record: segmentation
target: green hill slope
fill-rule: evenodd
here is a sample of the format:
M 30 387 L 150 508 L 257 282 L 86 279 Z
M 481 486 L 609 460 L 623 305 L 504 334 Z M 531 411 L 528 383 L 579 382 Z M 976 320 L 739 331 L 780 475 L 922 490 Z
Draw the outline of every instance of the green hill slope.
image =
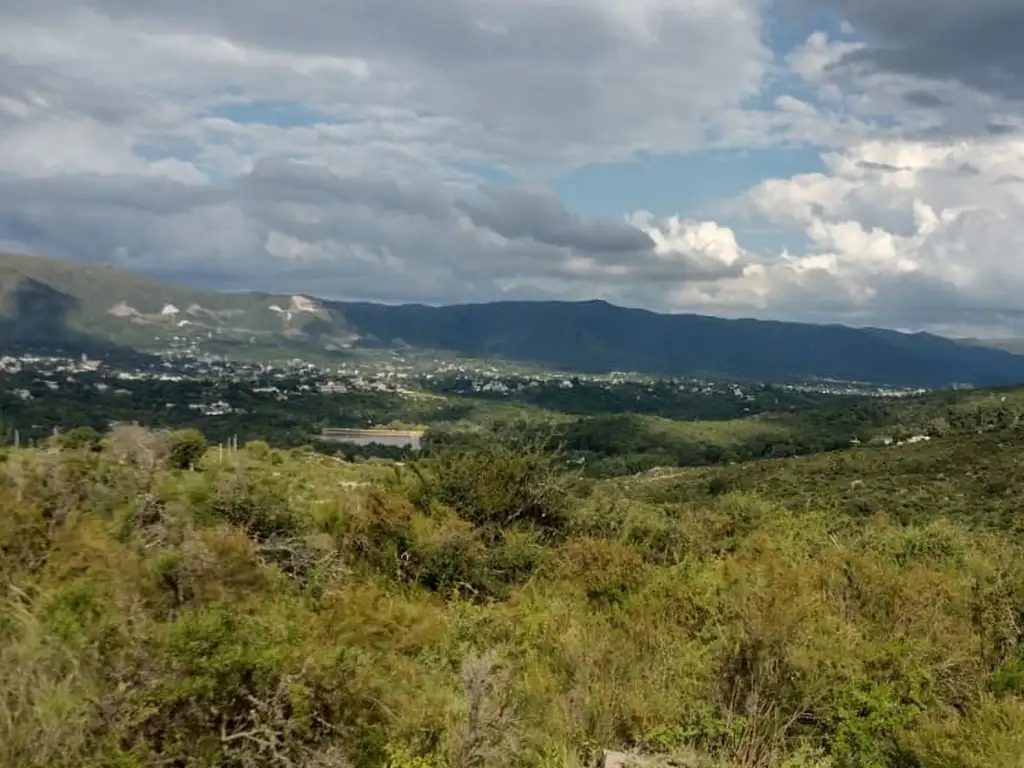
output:
M 0 311 L 6 331 L 1 341 L 35 345 L 82 345 L 88 340 L 148 351 L 191 346 L 208 351 L 226 351 L 260 347 L 296 350 L 340 348 L 350 341 L 340 317 L 309 297 L 243 293 L 215 293 L 153 280 L 109 267 L 34 256 L 0 254 Z

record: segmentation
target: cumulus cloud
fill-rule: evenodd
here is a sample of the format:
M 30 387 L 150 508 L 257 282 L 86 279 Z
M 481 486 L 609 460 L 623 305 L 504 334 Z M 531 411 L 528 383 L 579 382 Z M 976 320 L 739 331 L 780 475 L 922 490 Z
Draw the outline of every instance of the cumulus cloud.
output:
M 765 221 L 802 236 L 807 244 L 801 253 L 762 257 L 745 268 L 743 275 L 710 286 L 688 285 L 677 288 L 678 303 L 723 308 L 739 313 L 756 309 L 767 315 L 878 324 L 909 328 L 965 328 L 993 322 L 1022 332 L 1020 288 L 1024 285 L 1024 228 L 1019 215 L 1024 203 L 1024 186 L 1010 181 L 1024 174 L 1024 142 L 990 138 L 952 144 L 905 141 L 871 141 L 825 156 L 825 171 L 763 181 L 733 203 L 732 213 Z

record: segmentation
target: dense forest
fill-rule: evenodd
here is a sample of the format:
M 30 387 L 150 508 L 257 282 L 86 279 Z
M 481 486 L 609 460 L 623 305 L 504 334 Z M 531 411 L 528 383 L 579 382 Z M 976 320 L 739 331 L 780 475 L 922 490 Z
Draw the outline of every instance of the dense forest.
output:
M 199 428 L 211 443 L 262 440 L 277 448 L 309 447 L 348 458 L 410 458 L 410 453 L 394 447 L 340 445 L 315 439 L 324 427 L 400 426 L 425 428 L 427 451 L 460 445 L 467 448 L 507 436 L 530 437 L 578 462 L 589 477 L 617 477 L 660 467 L 704 466 L 843 450 L 858 444 L 966 434 L 1016 427 L 1024 412 L 1024 389 L 942 391 L 903 397 L 832 395 L 761 385 L 747 385 L 740 397 L 729 388 L 695 392 L 667 382 L 606 384 L 578 381 L 571 387 L 545 383 L 508 394 L 474 391 L 458 379 L 436 381 L 424 391 L 323 393 L 302 390 L 300 381 L 275 381 L 276 391 L 268 391 L 267 382 L 230 380 L 120 381 L 117 389 L 100 389 L 85 375 L 54 390 L 36 375 L 6 376 L 0 395 L 0 444 L 13 445 L 17 432 L 22 444 L 85 425 L 103 433 L 116 423 L 135 423 L 161 429 Z M 210 417 L 185 404 L 227 402 L 232 412 Z M 280 391 L 299 393 L 282 400 Z

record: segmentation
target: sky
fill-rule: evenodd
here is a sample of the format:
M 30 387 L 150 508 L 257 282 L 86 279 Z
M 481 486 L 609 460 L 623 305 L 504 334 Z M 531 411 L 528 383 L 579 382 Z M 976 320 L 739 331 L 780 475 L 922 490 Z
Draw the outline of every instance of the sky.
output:
M 202 0 L 5 0 L 0 6 L 0 249 L 99 261 L 162 278 L 222 290 L 253 289 L 330 298 L 439 304 L 516 299 L 594 299 L 660 311 L 878 326 L 972 336 L 1024 336 L 1024 3 L 1016 0 Z

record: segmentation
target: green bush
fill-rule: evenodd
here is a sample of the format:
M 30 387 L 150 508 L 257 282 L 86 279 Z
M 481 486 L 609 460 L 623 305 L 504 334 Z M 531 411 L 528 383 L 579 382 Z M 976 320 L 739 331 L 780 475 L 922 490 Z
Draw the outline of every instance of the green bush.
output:
M 265 541 L 277 537 L 290 537 L 301 533 L 305 527 L 303 518 L 297 510 L 293 509 L 284 482 L 267 473 L 237 469 L 227 469 L 214 473 L 205 506 L 216 518 L 225 520 L 244 529 L 252 537 L 260 541 Z
M 78 427 L 65 433 L 58 435 L 57 442 L 61 449 L 70 451 L 83 450 L 97 452 L 102 449 L 103 436 L 97 431 L 90 427 Z
M 182 470 L 194 469 L 205 455 L 208 448 L 207 442 L 202 433 L 195 429 L 186 429 L 170 433 L 167 461 L 171 468 Z
M 481 526 L 526 526 L 553 533 L 563 532 L 569 520 L 571 480 L 556 458 L 539 449 L 520 449 L 499 443 L 493 443 L 473 452 L 453 450 L 443 453 L 434 463 L 427 482 L 430 496 L 453 509 L 468 522 Z
M 245 451 L 253 458 L 259 460 L 265 460 L 271 455 L 271 447 L 268 442 L 261 440 L 254 440 L 246 443 L 244 447 Z

